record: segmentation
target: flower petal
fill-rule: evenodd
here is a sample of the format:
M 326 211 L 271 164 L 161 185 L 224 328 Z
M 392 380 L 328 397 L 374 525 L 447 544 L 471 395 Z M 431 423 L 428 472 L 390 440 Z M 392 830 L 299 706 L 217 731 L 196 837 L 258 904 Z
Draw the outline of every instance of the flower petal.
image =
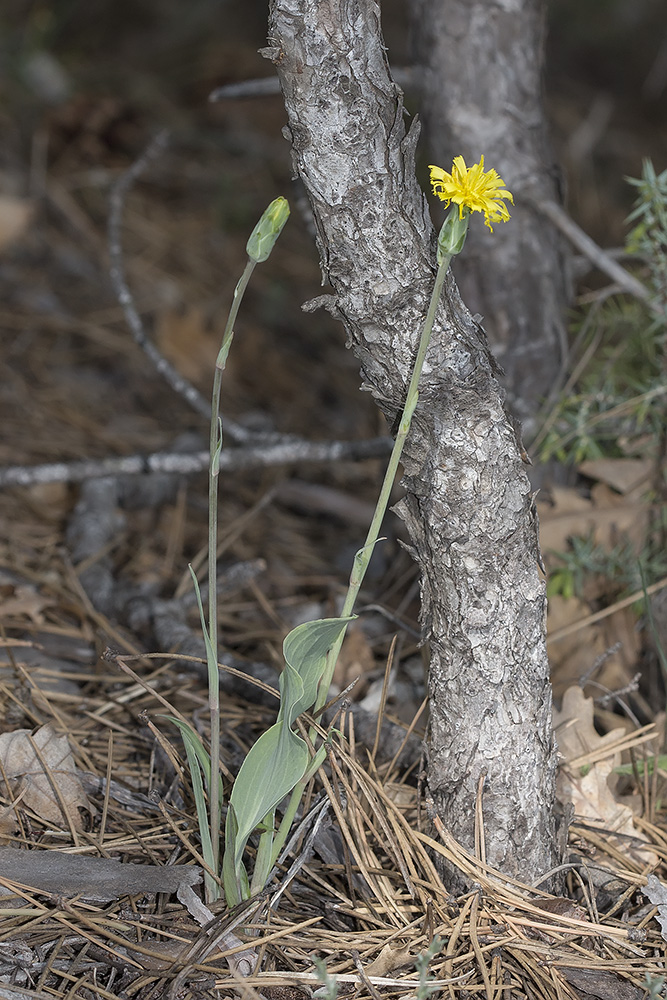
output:
M 492 230 L 491 222 L 506 222 L 511 217 L 503 199 L 508 200 L 513 206 L 514 200 L 510 191 L 506 189 L 505 183 L 494 169 L 484 171 L 484 159 L 482 155 L 479 162 L 468 168 L 463 155 L 454 158 L 451 175 L 436 165 L 430 165 L 430 179 L 435 195 L 448 205 L 452 202 L 458 206 L 461 218 L 465 208 L 483 213 L 485 218 L 485 224 Z

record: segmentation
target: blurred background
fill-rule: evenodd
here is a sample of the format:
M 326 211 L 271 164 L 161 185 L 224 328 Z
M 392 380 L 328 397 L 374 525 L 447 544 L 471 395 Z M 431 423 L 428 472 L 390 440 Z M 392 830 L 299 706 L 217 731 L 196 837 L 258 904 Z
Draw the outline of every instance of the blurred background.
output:
M 266 204 L 278 193 L 293 197 L 288 145 L 280 134 L 285 118 L 280 96 L 208 103 L 209 92 L 222 85 L 272 74 L 272 66 L 256 52 L 265 43 L 267 10 L 265 2 L 199 0 L 185 6 L 173 0 L 44 3 L 15 0 L 0 11 L 0 174 L 3 301 L 51 318 L 83 315 L 94 306 L 94 318 L 122 340 L 126 335 L 113 319 L 114 302 L 108 293 L 104 240 L 109 186 L 161 127 L 173 131 L 171 150 L 148 171 L 127 205 L 126 252 L 140 306 L 151 312 L 161 346 L 197 381 L 216 340 L 206 332 L 223 310 L 241 264 L 245 237 Z M 639 175 L 643 158 L 651 157 L 658 171 L 667 161 L 667 28 L 662 0 L 588 0 L 554 0 L 548 5 L 549 27 L 545 85 L 557 159 L 562 165 L 568 211 L 604 247 L 622 246 L 634 193 L 623 178 Z M 290 431 L 300 422 L 299 399 L 315 394 L 309 413 L 314 433 L 342 434 L 352 405 L 354 420 L 374 421 L 372 408 L 354 391 L 341 410 L 337 397 L 341 377 L 354 388 L 354 362 L 340 349 L 341 331 L 325 314 L 304 318 L 299 304 L 319 291 L 319 269 L 312 241 L 297 211 L 276 255 L 254 280 L 242 321 L 250 328 L 235 346 L 235 377 L 227 387 L 232 410 L 260 409 Z M 385 0 L 382 5 L 383 25 L 392 65 L 407 66 L 409 59 L 405 0 Z M 299 386 L 297 393 L 275 381 L 274 353 L 285 360 Z M 272 373 L 268 398 L 261 388 L 261 371 L 249 371 L 243 355 L 260 359 Z M 119 365 L 125 352 L 111 338 L 108 359 Z M 11 352 L 14 358 L 37 332 L 25 332 Z M 408 109 L 418 113 L 418 95 L 407 91 Z M 51 434 L 46 454 L 59 449 L 58 436 Z M 91 374 L 84 363 L 79 369 L 79 382 Z M 337 364 L 322 365 L 333 350 Z
M 366 393 L 360 393 L 356 362 L 344 346 L 344 330 L 323 311 L 304 315 L 300 305 L 322 291 L 317 255 L 292 182 L 288 142 L 280 134 L 286 115 L 279 95 L 208 102 L 214 88 L 274 74 L 257 50 L 266 43 L 267 5 L 261 0 L 113 0 L 14 0 L 0 9 L 0 466 L 123 455 L 166 449 L 186 430 L 208 439 L 203 421 L 163 383 L 131 337 L 111 289 L 106 233 L 111 185 L 163 127 L 172 133 L 171 145 L 134 186 L 125 205 L 123 242 L 128 278 L 149 334 L 178 369 L 206 394 L 232 291 L 243 267 L 246 238 L 265 206 L 279 193 L 290 198 L 294 211 L 276 252 L 256 273 L 245 301 L 223 388 L 223 410 L 252 429 L 293 433 L 319 439 L 364 438 L 385 433 L 382 418 Z M 552 0 L 550 5 L 545 87 L 556 157 L 562 168 L 566 207 L 577 223 L 604 248 L 622 248 L 635 193 L 624 178 L 640 176 L 643 159 L 650 156 L 658 172 L 667 167 L 667 29 L 664 0 Z M 361 506 L 355 521 L 329 507 L 308 519 L 306 493 L 253 520 L 229 549 L 233 558 L 270 557 L 272 598 L 298 589 L 321 600 L 331 570 L 345 578 L 368 508 Z M 205 537 L 205 480 L 191 480 L 185 500 L 154 513 L 135 514 L 113 556 L 130 578 L 158 580 L 169 591 Z M 8 527 L 0 556 L 44 575 L 53 566 L 77 492 L 65 483 L 0 492 L 0 516 Z M 363 504 L 374 501 L 383 464 L 378 461 L 313 469 L 254 470 L 224 482 L 221 523 L 235 524 L 271 487 L 291 476 L 341 490 Z M 412 595 L 392 602 L 416 622 L 414 568 L 405 552 L 388 542 L 379 565 L 385 595 Z M 594 569 L 595 583 L 579 578 L 590 552 L 564 567 L 563 595 L 572 586 L 590 608 L 632 590 L 632 582 L 606 579 L 608 568 Z M 398 68 L 409 65 L 406 0 L 383 0 L 382 16 L 390 63 Z M 553 506 L 570 519 L 550 544 L 565 551 L 573 534 L 585 537 L 597 516 L 587 493 L 585 515 L 556 498 Z M 632 618 L 624 624 L 625 661 L 608 679 L 611 687 L 628 681 L 640 652 Z M 613 635 L 589 643 L 586 663 L 568 662 L 571 676 L 578 676 L 596 653 L 613 645 Z M 582 303 L 606 280 L 588 272 L 576 289 Z M 635 494 L 624 506 L 626 522 L 645 527 Z M 621 514 L 603 521 L 612 549 Z M 406 88 L 406 104 L 411 114 L 419 112 L 419 96 Z M 557 627 L 583 613 L 570 603 Z M 418 164 L 424 189 L 428 188 L 424 155 Z M 582 319 L 574 310 L 573 335 Z

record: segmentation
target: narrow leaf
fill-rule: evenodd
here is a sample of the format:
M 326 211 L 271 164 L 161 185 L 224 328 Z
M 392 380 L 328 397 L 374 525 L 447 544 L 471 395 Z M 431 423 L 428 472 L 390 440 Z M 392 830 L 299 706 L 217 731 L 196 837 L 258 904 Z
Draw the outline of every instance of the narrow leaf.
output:
M 210 789 L 211 775 L 211 766 L 210 757 L 203 744 L 197 732 L 181 720 L 176 717 L 168 715 L 161 715 L 157 717 L 164 718 L 174 724 L 179 730 L 183 739 L 187 754 L 190 747 L 200 765 L 205 778 L 207 788 Z M 220 801 L 223 802 L 223 788 L 222 779 L 219 775 L 219 791 Z
M 206 622 L 199 585 L 196 575 L 191 565 L 188 566 L 192 578 L 196 596 L 207 657 L 207 662 L 209 690 L 219 684 L 219 674 L 216 656 L 214 652 Z
M 199 761 L 190 742 L 186 739 L 184 742 L 187 756 L 196 808 L 201 841 L 203 858 L 210 869 L 217 874 L 206 806 Z M 219 886 L 209 872 L 204 871 L 207 898 L 213 900 L 219 898 Z
M 249 897 L 250 893 L 247 873 L 242 863 L 234 864 L 235 844 L 237 839 L 238 825 L 234 808 L 230 803 L 228 808 L 225 825 L 225 849 L 222 868 L 222 875 L 226 901 L 230 909 Z

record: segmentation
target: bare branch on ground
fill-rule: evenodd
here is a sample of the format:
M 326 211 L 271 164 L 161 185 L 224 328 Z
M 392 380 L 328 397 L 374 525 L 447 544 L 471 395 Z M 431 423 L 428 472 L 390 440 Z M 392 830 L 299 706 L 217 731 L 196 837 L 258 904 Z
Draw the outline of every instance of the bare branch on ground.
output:
M 89 479 L 122 475 L 136 476 L 150 473 L 191 475 L 207 469 L 209 461 L 209 451 L 200 451 L 187 454 L 172 452 L 159 452 L 148 455 L 113 457 L 105 459 L 50 463 L 33 466 L 10 466 L 0 469 L 0 488 L 11 486 L 28 486 L 55 482 L 68 483 L 82 482 Z M 392 441 L 386 436 L 363 441 L 308 442 L 302 439 L 291 439 L 279 444 L 223 451 L 220 456 L 220 470 L 225 471 L 274 466 L 282 464 L 347 461 L 356 461 L 389 455 Z

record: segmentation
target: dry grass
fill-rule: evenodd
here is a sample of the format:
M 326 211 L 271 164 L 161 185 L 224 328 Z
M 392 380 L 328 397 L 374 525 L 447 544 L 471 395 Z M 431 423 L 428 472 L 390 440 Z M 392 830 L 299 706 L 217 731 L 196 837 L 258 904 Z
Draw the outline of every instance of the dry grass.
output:
M 578 864 L 569 881 L 571 899 L 556 899 L 501 876 L 455 843 L 436 817 L 429 817 L 412 780 L 386 765 L 376 768 L 367 750 L 357 745 L 351 717 L 338 721 L 346 736 L 333 739 L 328 762 L 311 791 L 310 802 L 328 802 L 329 820 L 274 904 L 273 899 L 286 874 L 282 868 L 255 909 L 243 915 L 244 936 L 258 956 L 258 971 L 241 983 L 226 964 L 229 953 L 216 944 L 237 918 L 220 907 L 205 933 L 181 904 L 161 895 L 126 897 L 104 903 L 46 894 L 2 880 L 7 891 L 0 909 L 0 965 L 7 976 L 2 995 L 71 998 L 186 997 L 233 993 L 283 998 L 307 995 L 318 983 L 312 956 L 323 957 L 344 994 L 367 998 L 413 996 L 418 982 L 413 961 L 437 935 L 444 944 L 429 968 L 436 988 L 446 997 L 576 998 L 584 976 L 593 970 L 612 996 L 642 996 L 641 992 L 619 993 L 623 982 L 639 991 L 646 975 L 665 973 L 665 944 L 641 890 L 646 873 L 609 846 L 605 831 L 572 826 L 570 847 Z M 4 780 L 1 790 L 6 843 L 34 849 L 119 858 L 128 863 L 201 864 L 194 807 L 178 744 L 157 715 L 168 708 L 197 721 L 206 696 L 199 681 L 174 669 L 172 660 L 132 660 L 135 678 L 101 660 L 95 668 L 72 669 L 80 692 L 73 695 L 46 689 L 37 668 L 21 664 L 29 644 L 3 643 L 14 665 L 3 674 L 0 696 L 5 713 L 23 713 L 23 724 L 36 728 L 48 723 L 67 734 L 91 804 L 91 815 L 48 824 L 14 797 L 17 784 Z M 41 622 L 41 636 L 57 636 L 74 648 L 86 644 L 100 621 L 91 618 L 65 566 L 52 562 L 49 585 L 34 593 L 57 594 L 60 623 Z M 229 748 L 242 747 L 267 724 L 271 711 L 228 700 L 223 715 L 227 773 L 234 768 Z M 659 858 L 657 874 L 664 874 L 667 846 L 659 804 L 653 800 L 643 826 Z M 437 871 L 438 858 L 462 872 L 473 887 L 469 893 L 453 899 Z M 603 867 L 614 877 L 613 894 L 599 913 L 591 873 Z M 7 833 L 7 806 L 19 825 L 13 836 Z M 301 857 L 298 843 L 285 865 Z M 655 796 L 657 782 L 650 781 L 644 791 Z M 477 837 L 483 857 L 483 829 Z

